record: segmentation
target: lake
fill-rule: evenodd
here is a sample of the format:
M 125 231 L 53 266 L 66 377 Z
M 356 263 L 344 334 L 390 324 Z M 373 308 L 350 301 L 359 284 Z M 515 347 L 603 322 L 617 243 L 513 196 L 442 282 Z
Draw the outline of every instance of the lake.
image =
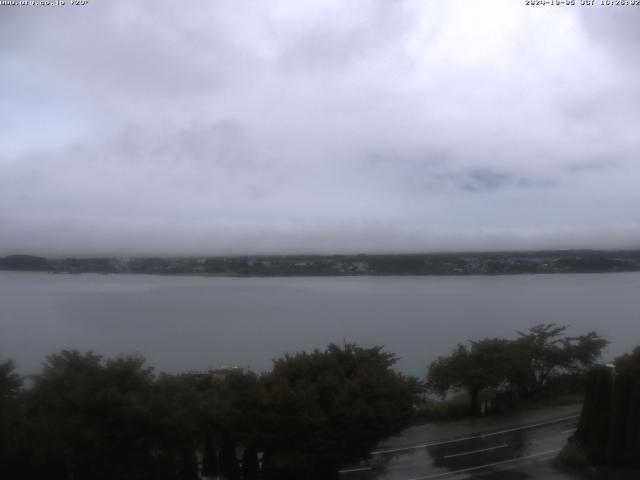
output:
M 514 337 L 518 331 L 542 322 L 555 322 L 571 326 L 569 333 L 578 335 L 594 329 L 611 341 L 605 361 L 640 344 L 640 273 L 435 277 L 330 277 L 242 278 L 83 274 L 77 275 L 11 272 L 0 272 L 0 359 L 13 358 L 22 374 L 37 373 L 46 355 L 67 347 L 109 355 L 138 353 L 160 370 L 174 372 L 230 365 L 248 367 L 255 371 L 269 370 L 272 359 L 289 352 L 322 348 L 330 342 L 356 342 L 363 346 L 381 345 L 401 357 L 396 367 L 403 372 L 423 376 L 430 361 L 449 352 L 458 342 L 490 336 Z

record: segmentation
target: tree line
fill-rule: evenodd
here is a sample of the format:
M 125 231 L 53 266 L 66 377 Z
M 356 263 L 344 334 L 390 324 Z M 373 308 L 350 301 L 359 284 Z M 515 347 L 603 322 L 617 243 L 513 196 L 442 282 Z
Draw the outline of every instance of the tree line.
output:
M 331 344 L 325 350 L 288 355 L 275 361 L 271 372 L 262 374 L 230 372 L 222 377 L 210 374 L 158 374 L 139 357 L 104 358 L 94 354 L 64 351 L 48 357 L 40 373 L 26 380 L 17 375 L 12 361 L 0 364 L 0 478 L 12 479 L 91 480 L 195 479 L 201 476 L 251 480 L 255 478 L 332 478 L 341 464 L 367 454 L 379 441 L 407 426 L 419 394 L 419 382 L 394 371 L 395 356 L 379 347 L 363 348 L 351 343 L 340 346 Z
M 620 272 L 640 270 L 640 251 L 593 251 L 568 250 L 562 251 L 527 252 L 490 252 L 435 254 L 383 254 L 255 256 L 180 258 L 145 257 L 131 258 L 86 257 L 50 258 L 22 254 L 0 257 L 0 270 L 35 271 L 44 271 L 60 273 L 123 273 L 264 276 L 287 276 L 310 275 L 325 276 L 348 275 L 455 275 L 482 274 L 497 275 L 531 273 L 553 273 Z
M 509 394 L 510 402 L 515 398 L 529 400 L 537 396 L 550 380 L 556 380 L 562 375 L 567 383 L 572 376 L 584 379 L 587 371 L 595 365 L 608 342 L 594 331 L 575 337 L 566 335 L 567 327 L 550 323 L 535 326 L 524 332 L 519 332 L 516 339 L 489 338 L 458 345 L 450 355 L 441 357 L 431 363 L 428 371 L 427 384 L 429 389 L 444 396 L 452 391 L 461 390 L 468 392 L 471 415 L 480 413 L 481 405 L 479 400 L 482 392 L 488 389 L 498 389 Z
M 275 360 L 271 371 L 259 374 L 237 371 L 176 374 L 158 373 L 139 356 L 112 358 L 66 350 L 48 357 L 39 374 L 26 378 L 19 377 L 11 360 L 0 364 L 0 478 L 71 480 L 194 480 L 200 476 L 239 479 L 333 478 L 340 466 L 366 456 L 382 439 L 397 433 L 414 421 L 429 392 L 443 395 L 460 389 L 468 393 L 471 415 L 480 413 L 480 395 L 488 390 L 508 392 L 515 398 L 533 399 L 551 382 L 570 376 L 586 377 L 586 371 L 595 365 L 607 341 L 594 332 L 574 337 L 566 335 L 567 327 L 543 323 L 518 334 L 515 339 L 487 338 L 456 346 L 450 355 L 439 358 L 430 364 L 425 382 L 392 369 L 398 358 L 381 347 L 364 348 L 354 344 L 330 345 L 323 350 L 290 354 Z

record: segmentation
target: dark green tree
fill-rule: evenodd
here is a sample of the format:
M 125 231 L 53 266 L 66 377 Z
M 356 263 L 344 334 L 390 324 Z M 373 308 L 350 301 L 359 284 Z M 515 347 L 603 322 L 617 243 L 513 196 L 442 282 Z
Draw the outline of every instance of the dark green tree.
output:
M 205 440 L 203 450 L 202 473 L 204 476 L 211 477 L 218 476 L 220 472 L 219 469 L 217 447 L 213 435 L 210 431 L 205 434 Z
M 609 439 L 609 432 L 611 421 L 611 411 L 613 380 L 613 372 L 605 366 L 599 366 L 592 369 L 587 376 L 587 384 L 582 412 L 576 434 L 583 444 L 590 460 L 597 464 L 602 464 L 606 463 L 607 446 Z
M 155 421 L 149 409 L 149 398 L 153 376 L 151 369 L 145 367 L 142 358 L 130 357 L 105 361 L 100 357 L 91 353 L 83 354 L 73 351 L 64 351 L 59 354 L 50 356 L 28 395 L 29 421 L 32 427 L 33 463 L 57 465 L 56 469 L 66 471 L 66 476 L 76 480 L 91 479 L 147 479 L 151 469 L 153 444 L 150 438 L 151 426 Z
M 429 389 L 444 396 L 453 389 L 459 389 L 464 390 L 468 393 L 470 401 L 470 412 L 474 415 L 480 411 L 479 398 L 482 389 L 498 386 L 505 382 L 509 373 L 510 344 L 508 340 L 487 338 L 482 340 L 470 342 L 470 346 L 459 344 L 449 356 L 439 358 L 431 363 L 427 377 L 427 385 Z
M 608 447 L 608 459 L 610 464 L 631 467 L 640 467 L 640 408 L 640 350 L 638 346 L 632 353 L 623 355 L 615 360 L 615 374 L 613 386 L 611 423 Z
M 638 407 L 640 403 L 640 346 L 630 354 L 626 354 L 616 359 L 614 369 L 602 366 L 596 367 L 589 373 L 584 404 L 575 439 L 581 446 L 593 464 L 606 466 L 640 468 L 640 411 Z
M 237 458 L 236 457 L 235 445 L 230 436 L 225 436 L 222 442 L 220 453 L 220 472 L 223 477 L 230 480 L 236 480 L 240 478 L 240 470 Z
M 8 478 L 14 469 L 19 468 L 16 457 L 19 451 L 20 433 L 21 424 L 18 415 L 20 411 L 19 396 L 22 384 L 22 379 L 15 371 L 15 365 L 11 360 L 0 364 L 0 477 L 4 478 Z
M 269 399 L 269 415 L 271 423 L 271 435 L 268 447 L 269 469 L 277 471 L 284 476 L 287 472 L 298 476 L 331 475 L 343 463 L 365 454 L 382 439 L 401 430 L 411 418 L 417 395 L 416 384 L 391 369 L 397 358 L 392 354 L 383 351 L 382 347 L 362 348 L 353 344 L 346 344 L 342 347 L 332 344 L 324 350 L 285 356 L 275 361 L 272 373 L 265 378 Z
M 11 359 L 0 364 L 0 402 L 4 402 L 8 400 L 13 399 L 18 395 L 22 384 L 22 380 L 19 375 L 15 371 L 15 365 Z
M 510 360 L 510 367 L 509 379 L 512 384 L 517 387 L 522 398 L 530 398 L 537 395 L 551 376 L 560 373 L 586 372 L 594 365 L 608 342 L 593 331 L 585 335 L 576 337 L 564 336 L 567 327 L 551 323 L 537 325 L 524 332 L 519 332 L 519 336 L 512 344 L 512 356 Z
M 161 374 L 152 385 L 152 390 L 150 410 L 155 420 L 152 425 L 153 450 L 158 458 L 156 476 L 163 479 L 173 479 L 178 476 L 182 478 L 193 474 L 194 467 L 193 462 L 195 452 L 206 442 L 207 432 L 206 412 L 207 406 L 204 397 L 203 379 L 198 376 L 190 375 L 175 375 Z

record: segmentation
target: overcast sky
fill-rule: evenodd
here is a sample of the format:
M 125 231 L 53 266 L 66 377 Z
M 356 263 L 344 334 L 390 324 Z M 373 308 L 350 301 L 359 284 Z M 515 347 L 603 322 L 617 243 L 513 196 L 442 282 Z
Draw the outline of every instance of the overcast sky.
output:
M 525 6 L 524 1 L 409 1 L 383 0 L 138 2 L 113 0 L 91 0 L 86 7 L 0 6 L 0 254 L 89 255 L 396 252 L 554 248 L 640 248 L 640 7 Z

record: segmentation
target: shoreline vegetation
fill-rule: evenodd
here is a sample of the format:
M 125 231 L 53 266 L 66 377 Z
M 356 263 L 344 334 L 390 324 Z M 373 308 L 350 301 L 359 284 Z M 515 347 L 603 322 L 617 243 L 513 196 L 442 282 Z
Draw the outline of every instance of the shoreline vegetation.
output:
M 379 346 L 366 348 L 350 343 L 328 345 L 325 349 L 289 354 L 274 360 L 272 370 L 258 374 L 235 367 L 177 374 L 158 373 L 139 356 L 104 358 L 95 354 L 66 350 L 48 357 L 39 373 L 28 378 L 19 376 L 12 361 L 0 362 L 0 477 L 99 480 L 126 479 L 193 480 L 205 476 L 221 475 L 230 479 L 334 479 L 341 465 L 366 457 L 375 446 L 412 425 L 440 420 L 514 412 L 565 401 L 576 402 L 584 394 L 586 381 L 607 342 L 593 331 L 579 336 L 566 336 L 566 327 L 542 323 L 510 339 L 485 338 L 458 345 L 449 356 L 440 357 L 429 366 L 424 379 L 404 375 L 393 369 L 398 357 Z M 635 373 L 636 357 L 622 357 L 616 362 Z
M 74 274 L 87 273 L 136 273 L 140 274 L 245 277 L 304 276 L 383 276 L 424 275 L 447 276 L 570 273 L 640 272 L 640 250 L 558 250 L 553 251 L 405 254 L 310 255 L 273 255 L 194 257 L 83 257 L 49 258 L 31 255 L 19 254 L 0 257 L 0 270 L 19 271 L 33 271 Z
M 158 373 L 139 356 L 106 358 L 90 353 L 66 350 L 48 357 L 39 374 L 26 379 L 17 375 L 11 360 L 0 364 L 0 478 L 67 480 L 195 480 L 205 476 L 232 479 L 330 479 L 336 477 L 339 466 L 350 460 L 365 456 L 382 439 L 399 432 L 410 424 L 414 405 L 419 399 L 421 382 L 391 369 L 397 358 L 380 347 L 363 348 L 351 343 L 340 346 L 331 344 L 326 349 L 288 354 L 274 361 L 271 371 L 258 374 L 238 368 L 227 368 L 177 374 Z
M 557 460 L 563 465 L 586 474 L 591 478 L 637 478 L 640 467 L 640 412 L 637 407 L 640 403 L 640 347 L 636 347 L 633 351 L 616 358 L 613 364 L 593 367 L 587 374 L 583 408 L 577 430 L 560 453 Z

